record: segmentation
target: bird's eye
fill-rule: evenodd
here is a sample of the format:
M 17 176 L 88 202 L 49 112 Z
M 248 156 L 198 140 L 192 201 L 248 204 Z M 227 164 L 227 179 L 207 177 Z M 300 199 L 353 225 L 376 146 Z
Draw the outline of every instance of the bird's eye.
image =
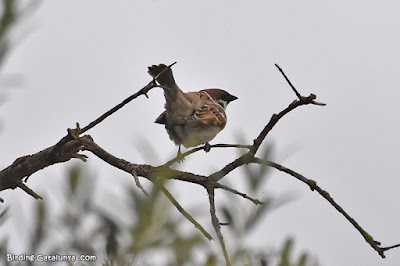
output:
M 225 109 L 228 103 L 228 102 L 221 99 L 220 99 L 216 102 Z

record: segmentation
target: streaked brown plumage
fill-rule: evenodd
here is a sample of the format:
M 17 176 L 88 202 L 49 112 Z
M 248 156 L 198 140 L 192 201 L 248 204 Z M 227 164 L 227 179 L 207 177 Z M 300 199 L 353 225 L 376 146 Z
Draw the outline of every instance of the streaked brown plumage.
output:
M 163 88 L 166 101 L 165 108 L 166 110 L 156 119 L 155 123 L 164 124 L 170 139 L 179 145 L 179 154 L 181 143 L 186 147 L 192 147 L 209 142 L 225 127 L 227 120 L 225 109 L 228 103 L 237 99 L 237 97 L 232 95 L 225 91 L 220 89 L 208 89 L 195 92 L 184 93 L 177 85 L 174 79 L 171 69 L 167 69 L 161 73 L 167 66 L 163 64 L 150 66 L 148 73 L 153 77 L 157 77 L 157 81 Z

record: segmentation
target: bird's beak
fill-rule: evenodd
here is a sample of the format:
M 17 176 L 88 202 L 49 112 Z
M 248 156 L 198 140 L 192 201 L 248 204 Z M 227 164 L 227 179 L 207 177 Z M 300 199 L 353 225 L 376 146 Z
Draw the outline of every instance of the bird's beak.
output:
M 231 102 L 238 99 L 238 97 L 231 95 L 230 95 L 228 100 L 230 101 L 228 102 Z

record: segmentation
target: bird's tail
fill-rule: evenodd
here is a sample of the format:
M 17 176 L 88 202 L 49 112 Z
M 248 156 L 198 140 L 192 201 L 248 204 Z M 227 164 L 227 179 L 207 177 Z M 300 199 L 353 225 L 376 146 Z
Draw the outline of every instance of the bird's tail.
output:
M 148 72 L 153 78 L 157 77 L 157 81 L 160 85 L 165 86 L 170 88 L 174 88 L 176 85 L 172 72 L 173 71 L 164 64 L 160 64 L 158 65 L 153 65 L 149 67 L 148 68 Z

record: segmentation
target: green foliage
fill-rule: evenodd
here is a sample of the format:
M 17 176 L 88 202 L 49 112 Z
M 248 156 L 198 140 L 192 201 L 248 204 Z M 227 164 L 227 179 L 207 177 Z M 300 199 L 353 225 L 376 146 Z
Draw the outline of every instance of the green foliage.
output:
M 8 33 L 11 27 L 15 22 L 16 21 L 16 17 L 17 1 L 13 0 L 3 0 L 1 1 L 2 7 L 1 9 L 2 11 L 0 19 L 0 62 L 5 53 L 8 46 L 6 42 L 7 33 Z
M 209 255 L 204 265 L 205 266 L 216 266 L 217 264 L 217 256 L 215 255 Z
M 283 247 L 281 251 L 278 265 L 281 266 L 300 266 L 313 265 L 318 266 L 317 262 L 313 262 L 315 263 L 311 265 L 310 256 L 305 252 L 302 253 L 297 260 L 297 262 L 293 262 L 291 258 L 292 256 L 293 251 L 294 241 L 292 238 L 288 238 L 284 243 Z
M 78 183 L 81 173 L 81 167 L 80 167 L 76 165 L 72 167 L 69 169 L 69 173 L 68 177 L 69 181 L 68 183 L 69 185 L 69 191 L 71 196 L 76 193 Z
M 34 227 L 33 234 L 31 237 L 31 246 L 30 250 L 33 252 L 37 251 L 39 247 L 39 243 L 40 243 L 45 239 L 46 235 L 46 229 L 47 209 L 45 201 L 41 200 L 36 202 L 36 219 L 34 219 Z

